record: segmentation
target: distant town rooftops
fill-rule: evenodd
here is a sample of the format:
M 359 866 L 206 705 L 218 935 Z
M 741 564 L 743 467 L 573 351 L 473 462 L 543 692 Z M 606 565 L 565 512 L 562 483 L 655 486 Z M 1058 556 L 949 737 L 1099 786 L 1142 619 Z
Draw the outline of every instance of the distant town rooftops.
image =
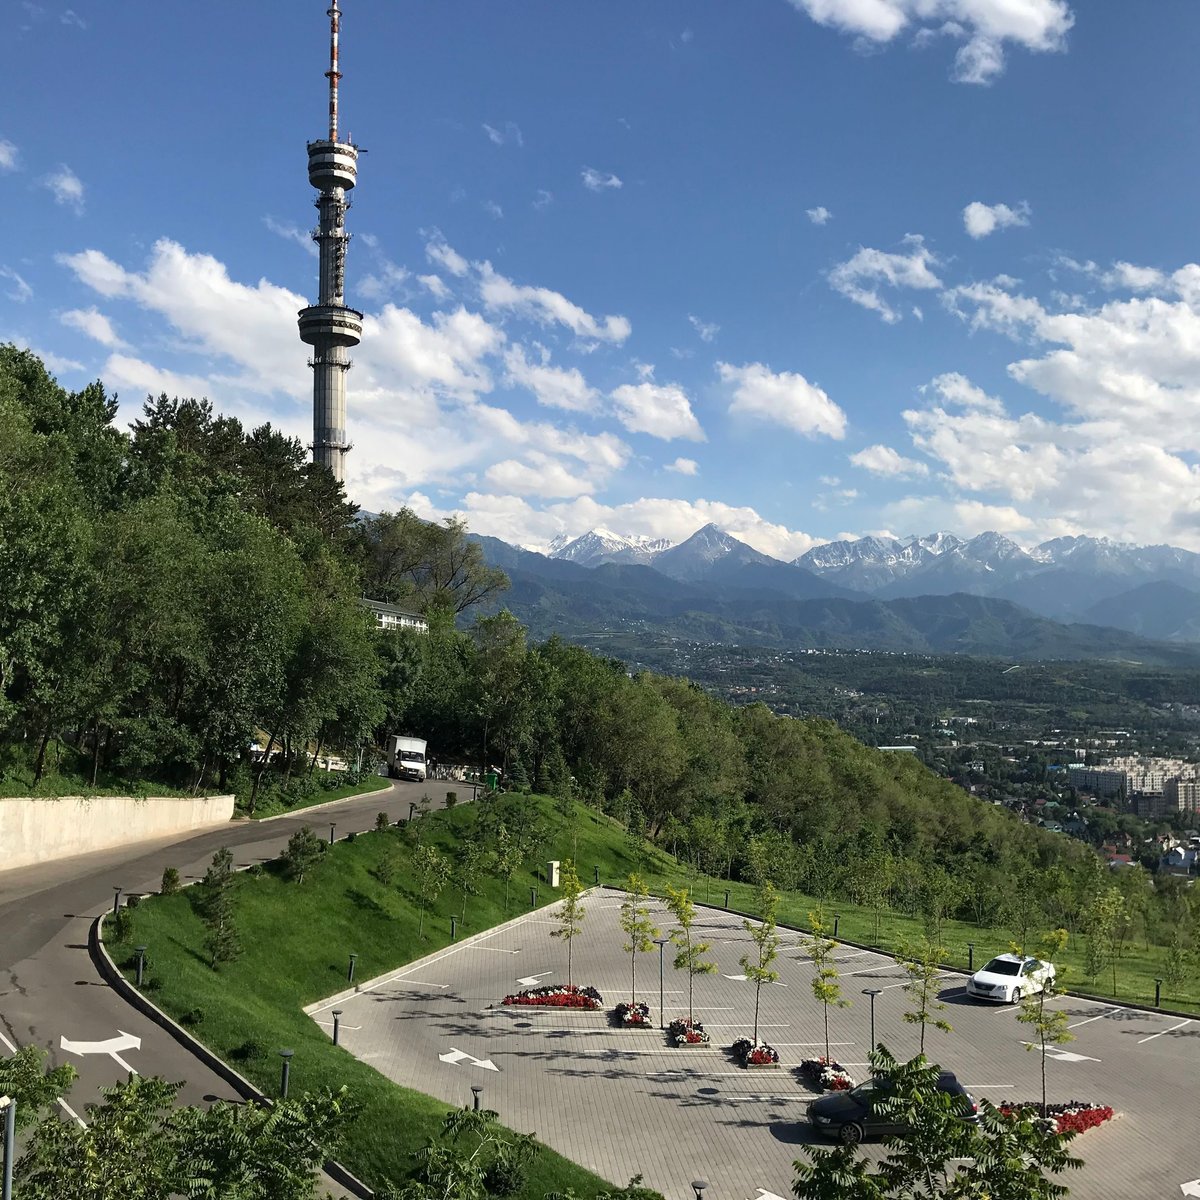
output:
M 377 600 L 364 597 L 359 602 L 374 614 L 380 628 L 385 629 L 411 628 L 423 632 L 428 632 L 428 623 L 425 617 L 404 610 L 396 606 Z

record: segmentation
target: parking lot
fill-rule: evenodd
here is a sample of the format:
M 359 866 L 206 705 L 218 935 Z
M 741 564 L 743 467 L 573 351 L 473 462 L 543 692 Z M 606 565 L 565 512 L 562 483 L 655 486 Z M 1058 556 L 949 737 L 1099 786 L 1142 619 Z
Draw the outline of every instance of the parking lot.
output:
M 778 1070 L 744 1071 L 724 1050 L 735 1038 L 751 1035 L 755 990 L 737 961 L 752 945 L 740 919 L 721 910 L 700 909 L 696 933 L 712 942 L 719 974 L 696 979 L 694 1012 L 713 1036 L 711 1048 L 672 1049 L 661 1030 L 615 1030 L 604 1013 L 501 1007 L 503 996 L 527 986 L 566 982 L 566 947 L 556 938 L 554 908 L 547 908 L 419 961 L 346 997 L 314 1006 L 310 1013 L 329 1033 L 333 1007 L 341 1010 L 341 1045 L 392 1079 L 455 1104 L 471 1103 L 471 1085 L 483 1086 L 482 1101 L 512 1127 L 536 1133 L 540 1140 L 619 1185 L 638 1173 L 670 1200 L 691 1200 L 690 1180 L 709 1180 L 708 1200 L 756 1200 L 790 1196 L 793 1162 L 814 1138 L 803 1116 L 812 1093 L 793 1070 L 801 1060 L 824 1053 L 822 1010 L 809 989 L 813 973 L 799 934 L 782 930 L 777 983 L 762 989 L 759 1031 L 781 1054 Z M 1196 1104 L 1200 1022 L 1066 998 L 1056 1002 L 1068 1011 L 1076 1041 L 1051 1052 L 1047 1079 L 1051 1100 L 1083 1099 L 1112 1105 L 1122 1116 L 1077 1138 L 1073 1147 L 1087 1165 L 1066 1179 L 1073 1196 L 1094 1200 L 1181 1196 L 1181 1186 L 1200 1179 L 1200 1105 Z M 963 996 L 964 977 L 947 973 L 941 993 L 954 1033 L 926 1032 L 926 1051 L 977 1095 L 996 1102 L 1033 1099 L 1040 1094 L 1039 1054 L 1027 1052 L 1013 1007 L 979 1004 Z M 854 1005 L 830 1012 L 831 1050 L 857 1080 L 864 1077 L 870 1042 L 870 1004 L 861 989 L 876 988 L 876 1037 L 901 1058 L 916 1053 L 919 1030 L 903 1022 L 905 977 L 893 960 L 877 953 L 842 946 L 837 953 L 843 993 Z M 574 983 L 598 987 L 608 1008 L 629 996 L 629 959 L 618 923 L 619 893 L 592 892 L 582 933 L 574 942 Z M 660 1023 L 658 948 L 638 960 L 638 994 Z M 673 971 L 667 945 L 663 985 L 666 1020 L 686 1013 L 687 975 Z M 655 921 L 668 933 L 671 916 L 655 905 Z

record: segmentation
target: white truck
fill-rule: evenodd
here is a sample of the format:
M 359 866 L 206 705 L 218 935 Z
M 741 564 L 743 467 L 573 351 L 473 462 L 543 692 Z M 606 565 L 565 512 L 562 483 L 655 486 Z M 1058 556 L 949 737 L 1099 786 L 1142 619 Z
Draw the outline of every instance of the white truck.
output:
M 394 735 L 388 738 L 387 754 L 389 777 L 424 782 L 427 776 L 426 754 L 427 742 L 423 739 Z

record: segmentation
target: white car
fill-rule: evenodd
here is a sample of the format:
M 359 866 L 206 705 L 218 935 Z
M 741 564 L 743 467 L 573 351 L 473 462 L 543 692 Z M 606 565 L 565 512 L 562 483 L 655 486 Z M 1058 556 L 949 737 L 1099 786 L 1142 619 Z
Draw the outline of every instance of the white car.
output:
M 995 957 L 969 978 L 966 988 L 967 996 L 1004 1003 L 1019 1003 L 1023 997 L 1041 992 L 1055 977 L 1055 966 L 1033 957 L 1006 953 Z

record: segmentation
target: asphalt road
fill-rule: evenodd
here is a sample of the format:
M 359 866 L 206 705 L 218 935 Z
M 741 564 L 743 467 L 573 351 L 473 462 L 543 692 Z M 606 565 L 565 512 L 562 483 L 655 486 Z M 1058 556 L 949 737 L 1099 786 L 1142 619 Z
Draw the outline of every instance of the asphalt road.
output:
M 541 1140 L 620 1185 L 637 1172 L 671 1200 L 691 1200 L 690 1180 L 704 1177 L 720 1200 L 763 1200 L 790 1195 L 793 1162 L 815 1138 L 803 1117 L 811 1094 L 793 1068 L 825 1049 L 821 1008 L 811 994 L 812 969 L 796 934 L 786 933 L 778 962 L 781 980 L 761 993 L 760 1036 L 780 1050 L 782 1068 L 746 1072 L 721 1049 L 752 1030 L 754 991 L 737 962 L 751 944 L 740 920 L 719 910 L 701 910 L 702 936 L 712 939 L 720 974 L 695 981 L 695 1012 L 713 1035 L 711 1049 L 669 1049 L 664 1033 L 613 1029 L 603 1014 L 498 1007 L 503 995 L 528 984 L 565 981 L 566 949 L 549 935 L 557 926 L 550 909 L 540 909 L 509 925 L 410 965 L 350 998 L 315 1006 L 312 1016 L 329 1029 L 329 1008 L 343 1009 L 341 1044 L 395 1080 L 457 1104 L 471 1102 L 470 1085 L 483 1085 L 483 1100 L 514 1128 L 536 1132 Z M 1064 998 L 1076 1039 L 1047 1063 L 1050 1100 L 1084 1099 L 1112 1105 L 1122 1116 L 1077 1138 L 1073 1147 L 1087 1165 L 1064 1180 L 1080 1200 L 1141 1200 L 1181 1196 L 1181 1185 L 1200 1178 L 1200 1105 L 1196 1104 L 1200 1048 L 1200 1020 L 1189 1020 Z M 941 993 L 954 1033 L 927 1032 L 927 1052 L 979 1096 L 998 1103 L 1040 1096 L 1039 1055 L 1026 1051 L 1014 1009 L 966 1000 L 962 976 L 947 973 Z M 861 1081 L 870 1042 L 870 1005 L 861 988 L 878 988 L 875 1035 L 901 1057 L 916 1053 L 918 1031 L 904 1022 L 903 974 L 891 958 L 843 946 L 836 956 L 850 1009 L 830 1011 L 832 1053 Z M 574 944 L 574 983 L 598 986 L 608 1006 L 628 997 L 631 973 L 617 921 L 618 895 L 598 892 L 588 903 L 583 933 Z M 638 995 L 660 1019 L 658 953 L 640 958 Z M 686 977 L 675 974 L 667 957 L 664 982 L 666 1019 L 686 1013 Z M 659 911 L 655 920 L 669 929 L 670 917 Z
M 185 1082 L 180 1098 L 186 1103 L 200 1103 L 218 1098 L 237 1099 L 226 1084 L 154 1024 L 130 1007 L 98 977 L 87 953 L 88 929 L 94 917 L 112 905 L 116 886 L 127 892 L 157 892 L 165 866 L 176 866 L 185 881 L 201 877 L 216 850 L 229 846 L 239 867 L 279 856 L 291 834 L 306 823 L 326 837 L 332 820 L 337 838 L 373 827 L 378 811 L 386 811 L 392 821 L 409 816 L 409 805 L 428 793 L 438 808 L 449 785 L 436 780 L 425 784 L 379 781 L 384 790 L 261 822 L 238 821 L 198 835 L 106 851 L 0 873 L 0 1053 L 31 1043 L 46 1048 L 53 1063 L 70 1062 L 80 1074 L 63 1108 L 73 1117 L 82 1116 L 87 1102 L 99 1100 L 99 1089 L 127 1078 L 127 1069 Z M 75 1053 L 62 1050 L 61 1039 L 85 1043 L 106 1042 L 124 1033 L 140 1040 L 140 1047 L 117 1050 L 116 1057 L 103 1051 Z

